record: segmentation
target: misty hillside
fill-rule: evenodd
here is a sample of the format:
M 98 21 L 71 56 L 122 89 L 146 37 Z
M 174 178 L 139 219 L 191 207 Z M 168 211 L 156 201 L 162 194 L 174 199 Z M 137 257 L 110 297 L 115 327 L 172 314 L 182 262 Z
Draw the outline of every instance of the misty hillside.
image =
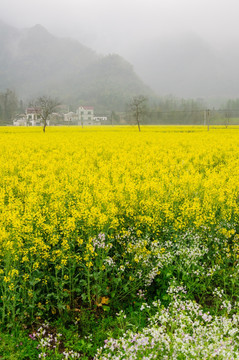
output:
M 171 94 L 182 97 L 231 97 L 238 96 L 239 92 L 239 75 L 238 71 L 239 53 L 236 46 L 219 49 L 193 33 L 157 39 L 151 42 L 143 43 L 129 51 L 129 59 L 134 65 L 136 70 L 147 84 L 160 95 Z
M 16 90 L 17 94 L 24 99 L 29 99 L 44 94 L 56 96 L 69 103 L 74 105 L 85 104 L 93 105 L 100 110 L 110 109 L 119 110 L 124 109 L 125 103 L 133 96 L 140 93 L 147 95 L 153 93 L 139 78 L 134 72 L 133 68 L 128 62 L 118 55 L 111 55 L 103 57 L 98 55 L 92 50 L 76 41 L 69 39 L 58 38 L 52 35 L 44 28 L 39 24 L 30 29 L 18 30 L 0 21 L 0 90 L 4 90 L 8 88 Z

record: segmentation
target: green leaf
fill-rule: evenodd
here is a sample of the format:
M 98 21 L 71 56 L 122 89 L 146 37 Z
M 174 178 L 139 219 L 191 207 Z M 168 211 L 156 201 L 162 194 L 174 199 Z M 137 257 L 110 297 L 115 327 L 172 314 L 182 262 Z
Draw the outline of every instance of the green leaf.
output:
M 105 312 L 109 312 L 110 311 L 110 307 L 105 305 L 102 306 L 102 307 Z

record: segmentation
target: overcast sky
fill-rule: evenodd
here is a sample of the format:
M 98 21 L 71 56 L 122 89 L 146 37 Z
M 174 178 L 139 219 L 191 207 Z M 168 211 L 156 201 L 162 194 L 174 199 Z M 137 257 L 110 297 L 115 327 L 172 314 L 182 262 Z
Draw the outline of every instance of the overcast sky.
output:
M 0 0 L 0 18 L 4 21 L 19 28 L 30 27 L 40 24 L 47 28 L 50 32 L 56 35 L 74 38 L 94 49 L 103 53 L 119 53 L 125 56 L 125 52 L 136 43 L 161 37 L 174 35 L 180 32 L 195 32 L 210 42 L 214 41 L 216 45 L 220 45 L 220 41 L 229 42 L 238 37 L 239 31 L 239 0 Z

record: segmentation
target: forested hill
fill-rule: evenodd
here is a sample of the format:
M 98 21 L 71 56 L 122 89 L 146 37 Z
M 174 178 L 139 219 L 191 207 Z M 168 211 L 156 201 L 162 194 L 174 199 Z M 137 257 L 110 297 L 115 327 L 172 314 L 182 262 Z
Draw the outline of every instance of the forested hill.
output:
M 42 25 L 37 25 L 29 29 L 19 30 L 0 21 L 0 91 L 7 88 L 14 89 L 21 98 L 26 99 L 30 99 L 43 94 L 59 97 L 63 101 L 67 102 L 74 106 L 80 103 L 93 105 L 100 110 L 102 109 L 123 110 L 128 99 L 133 96 L 142 93 L 145 95 L 151 95 L 152 91 L 143 83 L 135 73 L 131 64 L 118 55 L 99 56 L 96 52 L 74 40 L 66 38 L 59 38 L 52 35 Z

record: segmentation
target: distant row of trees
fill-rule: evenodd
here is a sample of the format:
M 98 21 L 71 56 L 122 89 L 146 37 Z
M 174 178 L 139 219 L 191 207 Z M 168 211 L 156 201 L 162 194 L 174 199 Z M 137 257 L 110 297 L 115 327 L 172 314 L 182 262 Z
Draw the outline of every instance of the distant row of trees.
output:
M 140 124 L 202 124 L 206 125 L 210 121 L 214 122 L 219 121 L 227 126 L 229 125 L 232 118 L 239 118 L 239 99 L 230 99 L 219 109 L 208 110 L 205 102 L 201 99 L 182 99 L 171 96 L 158 98 L 157 100 L 148 99 L 143 95 L 137 95 L 131 99 L 126 106 L 126 110 L 123 114 L 112 111 L 108 111 L 108 124 L 115 124 L 122 123 L 122 117 L 125 124 L 136 124 L 140 130 Z M 37 98 L 26 105 L 18 99 L 17 94 L 12 90 L 8 89 L 0 93 L 0 125 L 10 125 L 17 114 L 25 113 L 25 108 L 29 106 L 41 108 L 41 115 L 43 122 L 43 131 L 45 132 L 47 121 L 51 114 L 60 103 L 58 100 L 48 96 L 42 96 Z
M 142 96 L 135 96 L 127 106 L 127 122 L 137 124 L 140 131 L 139 119 L 140 117 L 140 124 L 155 124 L 159 125 L 162 124 L 205 125 L 209 128 L 209 125 L 224 125 L 227 127 L 231 124 L 239 124 L 239 99 L 229 99 L 218 109 L 212 108 L 211 110 L 206 103 L 201 99 L 193 100 L 195 99 L 180 99 L 172 96 L 161 98 L 156 102 L 154 103 Z
M 157 102 L 153 103 L 149 103 L 149 107 L 147 116 L 145 119 L 146 123 L 155 124 L 198 124 L 202 123 L 203 111 L 208 107 L 202 99 L 181 99 L 176 97 L 170 96 L 166 97 L 161 97 Z
M 13 119 L 17 112 L 21 110 L 22 103 L 19 100 L 15 92 L 9 89 L 5 90 L 7 91 L 0 92 L 0 117 L 1 125 L 7 125 Z
M 204 115 L 205 103 L 201 100 L 189 100 L 179 99 L 172 97 L 160 98 L 157 103 L 153 103 L 144 96 L 140 95 L 134 97 L 128 105 L 127 110 L 128 122 L 135 122 L 138 126 L 140 132 L 140 124 L 188 124 L 201 124 Z

